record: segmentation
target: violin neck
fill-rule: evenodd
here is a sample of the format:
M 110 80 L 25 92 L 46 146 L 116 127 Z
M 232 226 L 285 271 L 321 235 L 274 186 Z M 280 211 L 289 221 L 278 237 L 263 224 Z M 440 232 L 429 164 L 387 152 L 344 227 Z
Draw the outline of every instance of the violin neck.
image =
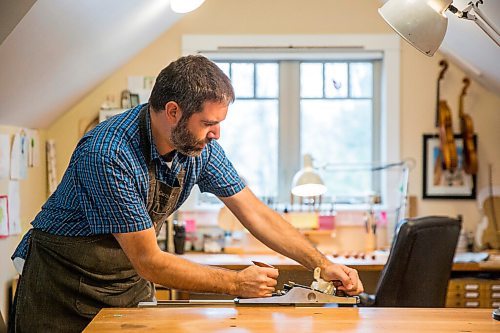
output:
M 464 95 L 463 93 L 460 97 L 459 104 L 459 118 L 463 118 L 464 114 L 463 107 L 463 99 Z
M 440 104 L 440 80 L 438 80 L 437 87 L 437 93 L 436 108 L 435 123 L 435 127 L 438 128 L 440 124 L 439 116 Z

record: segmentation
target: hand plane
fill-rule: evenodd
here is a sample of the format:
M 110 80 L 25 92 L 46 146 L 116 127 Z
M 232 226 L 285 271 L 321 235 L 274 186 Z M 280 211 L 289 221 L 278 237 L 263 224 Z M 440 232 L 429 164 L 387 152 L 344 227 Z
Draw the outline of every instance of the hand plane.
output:
M 332 281 L 325 281 L 320 276 L 321 270 L 318 266 L 314 271 L 314 280 L 310 287 L 290 282 L 289 284 L 285 284 L 283 290 L 279 290 L 270 297 L 256 298 L 237 298 L 234 300 L 236 304 L 245 305 L 274 305 L 314 305 L 337 304 L 357 304 L 360 302 L 358 296 L 346 296 L 342 291 L 338 291 Z
M 146 302 L 139 303 L 139 307 L 174 306 L 199 305 L 227 305 L 232 303 L 238 305 L 247 306 L 255 306 L 259 305 L 268 306 L 278 305 L 313 306 L 321 306 L 331 304 L 359 304 L 360 300 L 358 296 L 346 296 L 343 291 L 337 290 L 333 281 L 325 281 L 320 276 L 321 271 L 319 267 L 314 270 L 314 280 L 310 287 L 291 282 L 284 284 L 283 289 L 273 293 L 271 297 L 251 298 L 236 298 L 232 300 L 173 300 Z M 258 262 L 253 263 L 263 267 L 272 267 L 272 266 Z
M 234 300 L 236 304 L 243 305 L 306 305 L 310 306 L 312 305 L 341 304 L 359 304 L 359 297 L 355 296 L 338 296 L 334 294 L 328 294 L 310 287 L 297 284 L 293 282 L 289 282 L 289 284 L 285 284 L 283 289 L 275 293 L 271 297 L 253 298 L 237 298 Z

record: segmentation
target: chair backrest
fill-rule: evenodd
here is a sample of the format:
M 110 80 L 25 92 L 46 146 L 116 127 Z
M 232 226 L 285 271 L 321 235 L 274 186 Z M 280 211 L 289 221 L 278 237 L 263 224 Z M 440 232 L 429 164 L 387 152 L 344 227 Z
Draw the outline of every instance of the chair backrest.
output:
M 461 219 L 455 219 L 447 217 L 431 216 L 405 220 L 400 225 L 398 231 L 395 235 L 388 260 L 381 274 L 376 290 L 376 297 L 374 306 L 385 307 L 441 307 L 445 305 L 448 281 L 450 276 L 453 259 L 461 227 Z

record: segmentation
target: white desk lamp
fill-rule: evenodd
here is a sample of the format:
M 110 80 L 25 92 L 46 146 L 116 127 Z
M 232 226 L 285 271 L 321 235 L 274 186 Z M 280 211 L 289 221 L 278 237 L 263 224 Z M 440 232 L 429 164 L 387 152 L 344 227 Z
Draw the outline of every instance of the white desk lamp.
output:
M 412 159 L 406 159 L 398 162 L 381 164 L 371 164 L 367 165 L 359 164 L 347 165 L 349 164 L 333 164 L 329 163 L 318 168 L 321 169 L 329 169 L 333 171 L 368 171 L 372 172 L 385 170 L 397 167 L 402 168 L 402 176 L 400 188 L 401 197 L 399 205 L 396 209 L 396 222 L 398 222 L 406 216 L 406 210 L 408 202 L 409 171 L 414 168 L 416 162 Z M 307 197 L 322 195 L 328 190 L 318 173 L 313 169 L 312 158 L 310 154 L 304 154 L 304 165 L 302 169 L 295 174 L 292 184 L 292 194 L 296 196 Z
M 292 194 L 296 196 L 304 197 L 308 197 L 317 196 L 324 194 L 327 190 L 326 186 L 318 173 L 313 169 L 312 158 L 310 154 L 305 154 L 303 168 L 296 173 L 293 179 L 292 184 Z
M 444 38 L 447 29 L 448 19 L 444 14 L 447 9 L 460 18 L 474 21 L 499 47 L 500 45 L 500 34 L 494 24 L 485 17 L 479 7 L 485 1 L 481 0 L 471 1 L 465 9 L 461 11 L 452 5 L 452 0 L 389 0 L 379 9 L 379 13 L 390 26 L 403 38 L 417 49 L 428 56 L 432 56 L 440 46 Z

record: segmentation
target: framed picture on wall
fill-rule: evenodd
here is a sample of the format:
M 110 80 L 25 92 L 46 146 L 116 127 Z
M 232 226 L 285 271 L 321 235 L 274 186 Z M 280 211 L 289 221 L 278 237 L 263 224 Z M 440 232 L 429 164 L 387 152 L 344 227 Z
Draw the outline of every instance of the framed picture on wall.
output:
M 132 94 L 131 92 L 130 97 L 130 103 L 132 108 L 138 106 L 140 104 L 139 95 L 140 94 Z
M 476 175 L 467 174 L 463 169 L 463 142 L 460 135 L 455 135 L 455 142 L 457 150 L 458 164 L 457 169 L 452 172 L 443 169 L 441 161 L 439 157 L 440 153 L 440 143 L 439 136 L 435 134 L 423 134 L 423 199 L 476 199 Z M 474 134 L 474 144 L 477 150 L 477 138 Z

